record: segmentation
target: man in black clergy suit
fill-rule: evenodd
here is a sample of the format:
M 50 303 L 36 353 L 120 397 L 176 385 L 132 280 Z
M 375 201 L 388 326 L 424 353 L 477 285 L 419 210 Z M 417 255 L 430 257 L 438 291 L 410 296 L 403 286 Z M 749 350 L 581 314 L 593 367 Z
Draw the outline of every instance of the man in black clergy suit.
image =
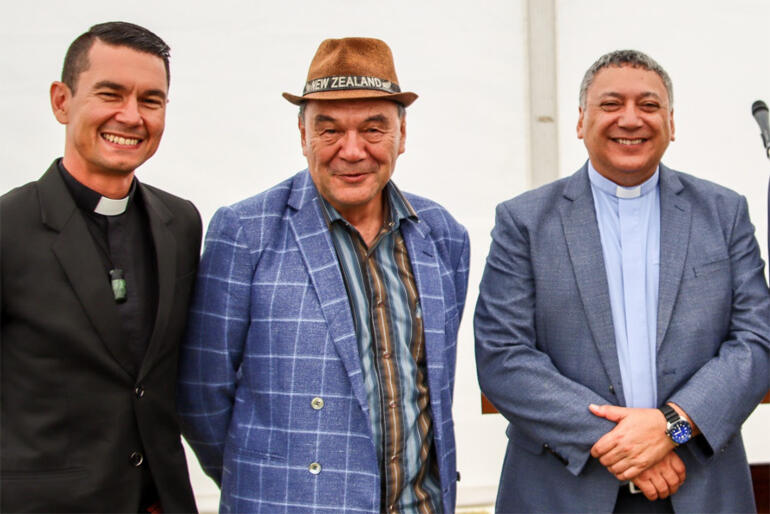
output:
M 51 84 L 50 98 L 54 116 L 66 127 L 65 150 L 40 179 L 9 192 L 0 198 L 1 397 L 2 481 L 1 512 L 190 512 L 196 510 L 175 412 L 177 354 L 199 256 L 201 223 L 197 209 L 189 202 L 136 181 L 133 171 L 155 153 L 163 132 L 169 80 L 167 45 L 152 32 L 133 24 L 115 22 L 96 25 L 72 43 L 65 58 L 61 81 Z

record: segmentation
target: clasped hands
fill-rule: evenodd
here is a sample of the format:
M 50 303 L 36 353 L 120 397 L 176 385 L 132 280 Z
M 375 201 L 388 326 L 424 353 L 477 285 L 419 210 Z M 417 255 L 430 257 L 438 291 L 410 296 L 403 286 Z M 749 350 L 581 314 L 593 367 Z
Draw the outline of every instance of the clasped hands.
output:
M 630 408 L 607 405 L 590 405 L 589 410 L 595 415 L 617 423 L 615 427 L 599 439 L 591 448 L 591 455 L 596 458 L 620 481 L 632 481 L 649 500 L 662 499 L 674 494 L 685 480 L 686 470 L 682 460 L 673 450 L 675 446 L 665 432 L 665 419 L 659 409 Z

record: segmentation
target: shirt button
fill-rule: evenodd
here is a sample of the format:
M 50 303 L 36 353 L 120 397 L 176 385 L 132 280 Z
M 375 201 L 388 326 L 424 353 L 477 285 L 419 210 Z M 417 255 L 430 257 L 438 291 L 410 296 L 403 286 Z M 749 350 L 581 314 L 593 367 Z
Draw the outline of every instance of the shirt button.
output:
M 134 391 L 136 398 L 139 399 L 143 397 L 144 395 L 144 390 L 143 385 L 139 384 L 135 387 Z
M 394 400 L 391 400 L 388 404 L 391 409 L 392 409 L 396 408 L 397 404 L 398 403 Z
M 311 400 L 311 407 L 315 410 L 319 410 L 323 408 L 324 406 L 324 401 L 321 397 L 316 397 Z
M 134 451 L 130 454 L 129 458 L 129 462 L 135 467 L 140 467 L 143 463 L 144 459 L 142 454 L 139 452 Z
M 383 358 L 388 359 L 391 357 L 391 353 L 388 351 L 384 351 L 382 355 Z
M 615 392 L 614 384 L 613 386 L 612 383 L 609 387 L 609 391 L 614 394 Z
M 394 455 L 390 457 L 390 462 L 395 462 L 397 459 L 398 458 Z
M 311 474 L 318 475 L 321 471 L 322 467 L 321 466 L 318 462 L 314 462 L 309 465 L 308 469 Z

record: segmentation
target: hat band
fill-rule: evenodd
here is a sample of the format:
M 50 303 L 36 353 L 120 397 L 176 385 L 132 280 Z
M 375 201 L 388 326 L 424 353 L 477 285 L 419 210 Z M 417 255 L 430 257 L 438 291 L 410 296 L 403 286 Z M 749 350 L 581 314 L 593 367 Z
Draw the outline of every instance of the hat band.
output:
M 376 77 L 366 76 L 330 76 L 328 77 L 317 78 L 307 82 L 303 91 L 303 96 L 311 93 L 342 90 L 358 90 L 362 89 L 377 90 L 392 93 L 400 93 L 401 91 L 398 85 L 394 82 Z

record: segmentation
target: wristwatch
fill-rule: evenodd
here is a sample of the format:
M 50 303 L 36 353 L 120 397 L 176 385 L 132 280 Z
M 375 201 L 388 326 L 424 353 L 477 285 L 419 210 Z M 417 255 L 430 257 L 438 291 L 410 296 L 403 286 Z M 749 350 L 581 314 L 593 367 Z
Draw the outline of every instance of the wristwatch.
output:
M 689 441 L 692 435 L 692 428 L 689 422 L 681 418 L 675 409 L 673 409 L 669 404 L 665 404 L 659 408 L 659 409 L 666 418 L 667 424 L 665 433 L 676 445 L 680 445 Z

